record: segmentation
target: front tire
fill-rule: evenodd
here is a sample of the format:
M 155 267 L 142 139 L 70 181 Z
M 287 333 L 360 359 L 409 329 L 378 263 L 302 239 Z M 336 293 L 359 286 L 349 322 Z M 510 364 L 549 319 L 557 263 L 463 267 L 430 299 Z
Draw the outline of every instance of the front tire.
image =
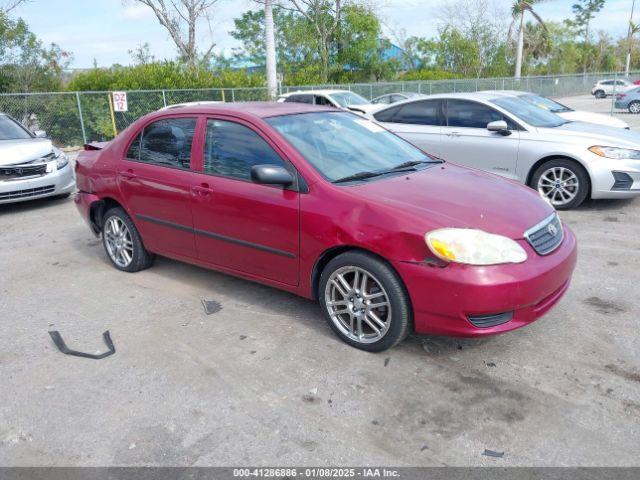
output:
M 632 101 L 628 106 L 628 111 L 632 114 L 639 114 L 640 112 L 640 101 Z
M 327 264 L 321 275 L 318 296 L 323 313 L 332 330 L 345 342 L 357 348 L 371 352 L 378 352 L 394 347 L 408 335 L 412 321 L 412 311 L 409 298 L 402 281 L 390 265 L 371 254 L 357 251 L 350 251 L 337 256 Z
M 116 207 L 107 211 L 103 218 L 102 225 L 102 238 L 105 251 L 113 266 L 122 271 L 133 273 L 148 268 L 153 263 L 154 255 L 147 251 L 135 226 L 126 212 L 121 207 Z
M 559 158 L 547 161 L 538 167 L 534 173 L 531 180 L 530 186 L 538 191 L 549 200 L 552 205 L 558 210 L 566 210 L 578 207 L 586 199 L 590 189 L 590 180 L 588 174 L 581 165 L 574 161 L 566 159 Z
M 602 90 L 597 90 L 594 94 L 595 98 L 598 99 L 602 99 L 606 98 L 606 93 Z

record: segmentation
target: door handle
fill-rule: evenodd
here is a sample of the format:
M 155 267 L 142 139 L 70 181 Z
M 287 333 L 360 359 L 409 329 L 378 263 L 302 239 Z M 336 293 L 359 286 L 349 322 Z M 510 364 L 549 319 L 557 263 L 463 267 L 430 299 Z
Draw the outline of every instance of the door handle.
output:
M 192 192 L 195 194 L 202 196 L 207 196 L 213 193 L 213 191 L 209 186 L 208 184 L 204 184 L 196 186 L 192 186 Z
M 128 179 L 132 179 L 136 177 L 136 174 L 131 169 L 127 169 L 129 170 L 119 172 L 119 175 L 124 178 Z

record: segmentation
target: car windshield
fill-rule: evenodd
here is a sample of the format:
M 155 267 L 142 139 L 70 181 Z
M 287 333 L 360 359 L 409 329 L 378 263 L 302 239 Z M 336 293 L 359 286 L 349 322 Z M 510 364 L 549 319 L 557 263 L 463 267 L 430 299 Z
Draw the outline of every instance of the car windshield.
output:
M 518 97 L 531 104 L 552 112 L 555 113 L 568 112 L 572 111 L 572 109 L 555 101 L 545 97 L 539 95 L 533 94 L 525 94 Z
M 351 106 L 358 105 L 365 105 L 371 103 L 359 95 L 352 92 L 340 92 L 338 93 L 332 93 L 328 95 L 329 97 L 337 103 L 343 108 L 347 108 Z
M 568 121 L 549 111 L 541 108 L 515 97 L 500 97 L 490 102 L 504 109 L 518 118 L 535 127 L 552 128 L 568 123 Z
M 414 146 L 376 124 L 368 120 L 347 112 L 319 112 L 279 116 L 267 119 L 267 122 L 286 138 L 314 168 L 330 181 L 343 181 L 353 176 L 372 177 L 384 173 L 388 173 L 394 169 L 415 168 L 422 164 L 440 163 L 440 160 L 431 157 Z
M 33 138 L 26 130 L 11 118 L 5 115 L 0 115 L 0 140 L 32 139 Z

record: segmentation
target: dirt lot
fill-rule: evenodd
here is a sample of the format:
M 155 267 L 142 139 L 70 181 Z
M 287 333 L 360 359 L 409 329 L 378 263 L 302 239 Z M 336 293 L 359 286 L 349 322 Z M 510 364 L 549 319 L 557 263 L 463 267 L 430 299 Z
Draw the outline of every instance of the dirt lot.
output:
M 395 349 L 381 354 L 368 354 L 346 346 L 331 333 L 316 304 L 279 291 L 160 257 L 151 269 L 137 274 L 122 274 L 110 266 L 100 244 L 79 217 L 71 200 L 51 200 L 0 207 L 0 426 L 0 464 L 4 466 L 49 465 L 363 465 L 582 465 L 589 466 L 640 465 L 640 300 L 640 200 L 591 202 L 562 216 L 579 237 L 580 258 L 573 284 L 566 297 L 550 314 L 527 328 L 483 341 L 414 336 Z M 71 347 L 92 352 L 103 348 L 101 333 L 110 329 L 118 353 L 100 361 L 65 356 L 55 349 L 46 331 L 59 329 Z M 202 299 L 220 301 L 223 310 L 213 315 L 204 315 Z M 503 459 L 481 456 L 484 449 L 505 451 Z

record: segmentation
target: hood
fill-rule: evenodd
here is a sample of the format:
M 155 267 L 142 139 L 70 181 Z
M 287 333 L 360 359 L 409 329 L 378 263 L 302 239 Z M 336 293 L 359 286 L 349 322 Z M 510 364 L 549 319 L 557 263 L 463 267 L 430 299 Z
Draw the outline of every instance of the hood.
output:
M 577 143 L 582 143 L 592 145 L 599 145 L 621 147 L 635 149 L 640 149 L 640 133 L 629 130 L 583 122 L 570 122 L 558 127 L 552 128 L 538 128 L 538 132 L 551 135 L 566 136 L 568 141 L 572 139 Z
M 13 165 L 30 162 L 51 153 L 53 149 L 51 140 L 44 138 L 34 138 L 30 139 L 8 140 L 0 140 L 0 165 Z
M 578 122 L 592 123 L 611 127 L 627 129 L 630 126 L 625 122 L 609 115 L 583 111 L 571 111 L 569 112 L 559 112 L 558 115 L 565 119 Z
M 404 215 L 409 214 L 413 225 L 417 225 L 426 231 L 445 227 L 474 228 L 516 239 L 523 238 L 523 233 L 553 213 L 554 209 L 539 196 L 538 192 L 513 181 L 484 172 L 460 166 L 448 162 L 413 173 L 361 184 L 353 187 L 358 195 L 365 198 L 372 203 L 396 208 Z

